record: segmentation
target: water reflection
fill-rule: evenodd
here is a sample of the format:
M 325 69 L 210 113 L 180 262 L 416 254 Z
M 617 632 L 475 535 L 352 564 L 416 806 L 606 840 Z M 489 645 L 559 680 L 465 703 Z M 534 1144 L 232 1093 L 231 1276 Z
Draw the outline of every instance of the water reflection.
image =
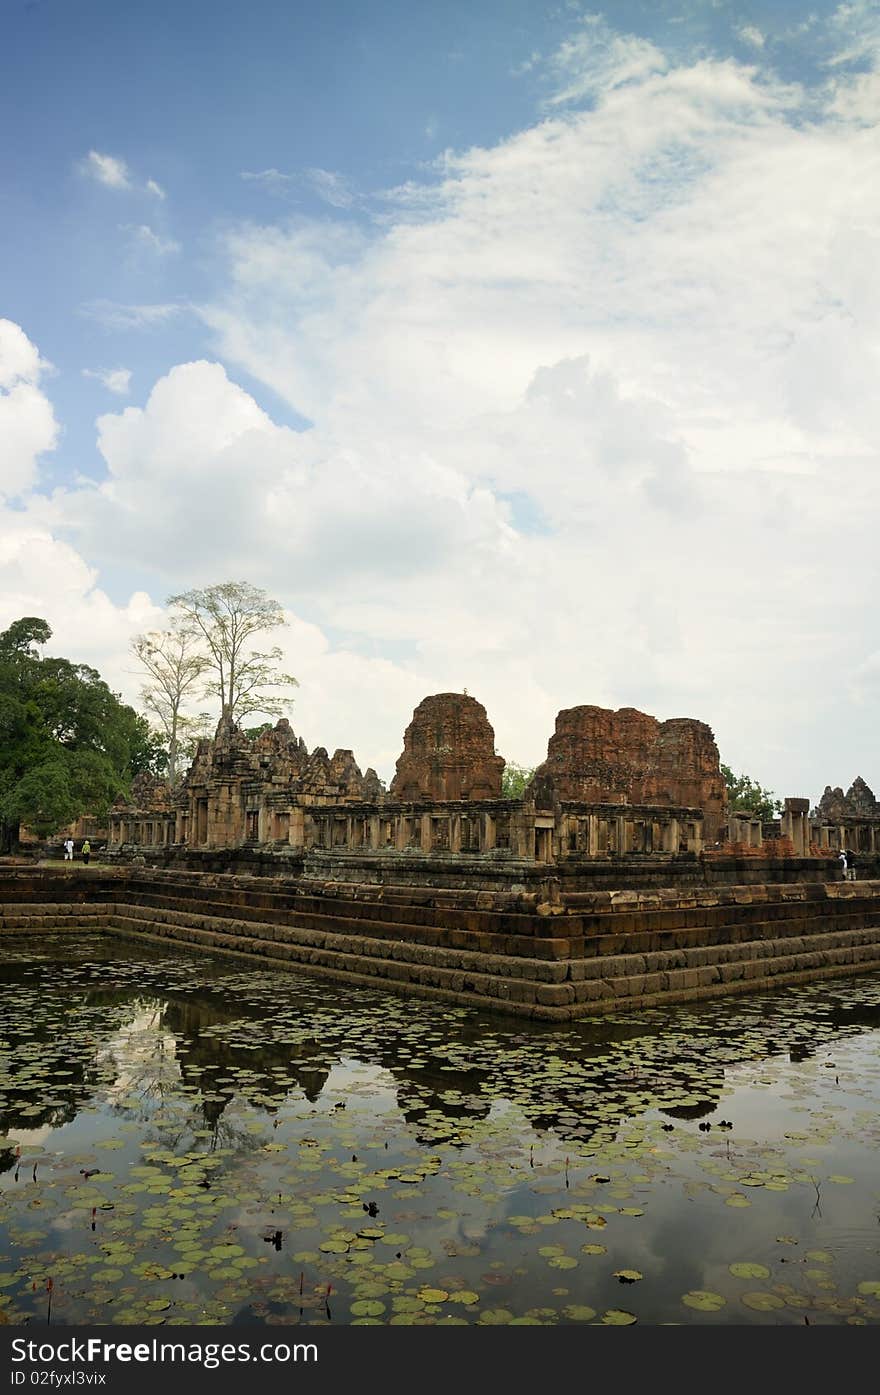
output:
M 873 1151 L 877 1142 L 880 980 L 872 976 L 734 1000 L 566 1025 L 508 1023 L 489 1016 L 110 940 L 14 945 L 4 958 L 0 1092 L 0 1237 L 14 1264 L 0 1293 L 16 1320 L 37 1320 L 34 1283 L 54 1271 L 59 1321 L 86 1322 L 109 1304 L 107 1320 L 329 1321 L 308 1295 L 329 1284 L 337 1296 L 332 1320 L 373 1322 L 779 1321 L 878 1321 Z M 729 1266 L 739 1261 L 755 1270 L 747 1285 Z

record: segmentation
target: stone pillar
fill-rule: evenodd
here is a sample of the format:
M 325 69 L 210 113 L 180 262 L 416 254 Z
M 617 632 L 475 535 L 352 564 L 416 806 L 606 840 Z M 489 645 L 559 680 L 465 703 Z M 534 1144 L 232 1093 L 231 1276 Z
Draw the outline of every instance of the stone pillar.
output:
M 433 822 L 430 814 L 422 814 L 420 824 L 420 849 L 423 853 L 430 854 L 433 849 Z
M 789 838 L 794 846 L 795 856 L 804 857 L 809 853 L 808 830 L 807 824 L 809 811 L 809 800 L 796 798 L 786 798 L 784 804 L 784 811 L 781 818 L 781 833 L 783 838 Z
M 396 818 L 394 824 L 394 846 L 399 851 L 406 849 L 408 838 L 408 820 L 405 815 L 399 814 Z
M 371 815 L 368 820 L 369 830 L 369 846 L 371 850 L 378 850 L 380 845 L 380 819 L 379 815 Z
M 460 853 L 461 849 L 461 817 L 460 813 L 454 813 L 450 816 L 449 845 L 450 852 L 456 853 Z
M 594 857 L 598 855 L 599 847 L 599 820 L 598 815 L 591 813 L 588 818 L 587 852 L 589 857 Z
M 288 845 L 295 848 L 300 849 L 304 847 L 304 812 L 302 807 L 296 806 L 289 811 Z
M 616 850 L 619 856 L 626 852 L 627 848 L 627 819 L 625 815 L 620 815 L 615 818 L 616 830 L 615 839 Z
M 496 832 L 495 819 L 491 814 L 485 813 L 482 818 L 482 823 L 480 839 L 480 853 L 492 850 L 495 846 L 495 836 Z

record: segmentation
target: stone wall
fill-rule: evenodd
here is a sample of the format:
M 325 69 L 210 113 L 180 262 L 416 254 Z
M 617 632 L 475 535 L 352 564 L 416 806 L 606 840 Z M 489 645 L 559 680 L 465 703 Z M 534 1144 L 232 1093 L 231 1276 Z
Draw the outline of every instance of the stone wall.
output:
M 640 892 L 603 891 L 538 900 L 528 895 L 425 892 L 422 888 L 310 885 L 287 888 L 249 879 L 122 869 L 116 874 L 49 869 L 21 872 L 0 870 L 0 935 L 104 933 L 222 956 L 231 955 L 270 971 L 292 970 L 358 987 L 383 988 L 414 997 L 436 998 L 469 1007 L 553 1021 L 767 988 L 880 969 L 880 883 L 675 889 Z

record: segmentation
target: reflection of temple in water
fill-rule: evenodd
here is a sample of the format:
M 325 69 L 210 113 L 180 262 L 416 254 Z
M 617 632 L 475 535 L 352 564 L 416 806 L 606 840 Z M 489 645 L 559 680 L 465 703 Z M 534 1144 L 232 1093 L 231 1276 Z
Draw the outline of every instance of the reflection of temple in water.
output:
M 408 1065 L 412 1036 L 377 1018 L 375 1040 L 359 1038 L 356 1054 L 342 1039 L 324 1040 L 316 1033 L 294 1043 L 267 1040 L 266 1012 L 253 1002 L 236 1002 L 234 1009 L 208 987 L 187 990 L 73 983 L 77 1009 L 104 1009 L 100 1022 L 89 1018 L 89 1031 L 64 1038 L 52 1016 L 36 1012 L 17 1038 L 14 1018 L 7 1029 L 9 1045 L 8 1075 L 13 1086 L 35 1059 L 29 1050 L 38 1044 L 43 1083 L 0 1106 L 0 1131 L 14 1138 L 17 1130 L 57 1129 L 72 1121 L 107 1085 L 118 1037 L 148 1007 L 152 1015 L 142 1041 L 132 1036 L 118 1078 L 130 1091 L 133 1080 L 145 1100 L 149 1100 L 151 1074 L 164 1060 L 165 1079 L 155 1076 L 155 1098 L 175 1088 L 167 1073 L 169 1061 L 204 1125 L 216 1135 L 230 1103 L 237 1098 L 270 1116 L 276 1112 L 271 1102 L 298 1090 L 310 1105 L 319 1106 L 333 1067 L 346 1058 L 383 1070 L 394 1081 L 399 1114 L 415 1140 L 428 1146 L 466 1146 L 469 1124 L 483 1120 L 505 1095 L 498 1078 L 515 1086 L 518 1064 L 533 1074 L 544 1043 L 554 1058 L 575 1068 L 574 1076 L 563 1069 L 557 1084 L 548 1072 L 533 1102 L 517 1097 L 517 1106 L 536 1133 L 554 1133 L 561 1141 L 585 1142 L 614 1128 L 615 1114 L 631 1119 L 656 1106 L 666 1084 L 679 1084 L 695 1102 L 658 1106 L 666 1117 L 684 1120 L 701 1119 L 718 1108 L 725 1068 L 787 1052 L 791 1061 L 805 1060 L 817 1047 L 803 1037 L 803 1018 L 814 1004 L 823 1028 L 818 1040 L 824 1046 L 834 1035 L 880 1027 L 880 1006 L 830 999 L 805 999 L 801 1017 L 779 1018 L 777 1002 L 765 1001 L 749 1012 L 703 1013 L 686 1051 L 654 1052 L 666 1033 L 681 1034 L 674 1010 L 660 1020 L 585 1023 L 564 1032 L 543 1023 L 505 1036 L 492 1024 L 493 1065 L 486 1064 L 486 1023 L 477 1018 L 443 1025 L 442 1045 L 434 1055 L 429 1040 L 420 1048 L 418 1066 Z M 37 967 L 24 961 L 8 964 L 6 986 L 38 987 L 40 970 L 50 979 L 57 965 L 49 957 Z M 0 1171 L 10 1172 L 17 1160 L 12 1147 L 0 1151 Z M 597 1068 L 586 1085 L 575 1074 L 593 1059 Z M 170 1036 L 175 1044 L 169 1058 L 157 1049 Z M 123 1114 L 127 1107 L 124 1095 L 110 1106 Z M 712 1048 L 713 1039 L 723 1043 L 724 1063 Z M 756 1028 L 768 1028 L 756 1051 Z M 311 1008 L 305 1004 L 302 1025 L 307 1030 Z M 130 1056 L 142 1052 L 140 1075 Z M 374 1005 L 366 1003 L 357 1012 L 370 1012 Z

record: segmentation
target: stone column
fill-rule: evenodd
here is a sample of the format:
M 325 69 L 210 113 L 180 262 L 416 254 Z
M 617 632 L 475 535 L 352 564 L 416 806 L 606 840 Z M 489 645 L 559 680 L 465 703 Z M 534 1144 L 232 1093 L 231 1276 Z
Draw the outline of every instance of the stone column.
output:
M 495 846 L 495 836 L 496 830 L 494 816 L 486 812 L 482 818 L 482 824 L 480 840 L 480 853 L 492 850 Z
M 621 855 L 627 851 L 627 819 L 625 815 L 620 815 L 615 818 L 616 828 L 616 833 L 615 840 L 617 854 Z
M 421 816 L 420 835 L 420 848 L 422 853 L 429 854 L 433 851 L 433 822 L 431 814 L 424 814 Z
M 809 851 L 808 832 L 807 823 L 809 811 L 809 800 L 797 798 L 785 798 L 784 809 L 781 820 L 781 833 L 783 838 L 789 838 L 793 844 L 796 856 L 803 857 L 807 855 Z
M 408 819 L 404 814 L 399 814 L 396 818 L 394 825 L 394 846 L 399 852 L 406 848 L 408 840 Z
M 456 853 L 460 853 L 461 849 L 461 817 L 460 813 L 454 813 L 450 816 L 449 845 L 450 852 Z
M 301 806 L 296 806 L 291 809 L 289 814 L 288 845 L 295 848 L 300 849 L 304 847 L 304 812 Z
M 369 832 L 369 846 L 371 850 L 378 850 L 380 845 L 380 815 L 371 815 L 368 820 Z
M 588 827 L 587 850 L 588 856 L 593 857 L 598 856 L 599 846 L 599 822 L 598 815 L 591 813 L 588 817 Z

